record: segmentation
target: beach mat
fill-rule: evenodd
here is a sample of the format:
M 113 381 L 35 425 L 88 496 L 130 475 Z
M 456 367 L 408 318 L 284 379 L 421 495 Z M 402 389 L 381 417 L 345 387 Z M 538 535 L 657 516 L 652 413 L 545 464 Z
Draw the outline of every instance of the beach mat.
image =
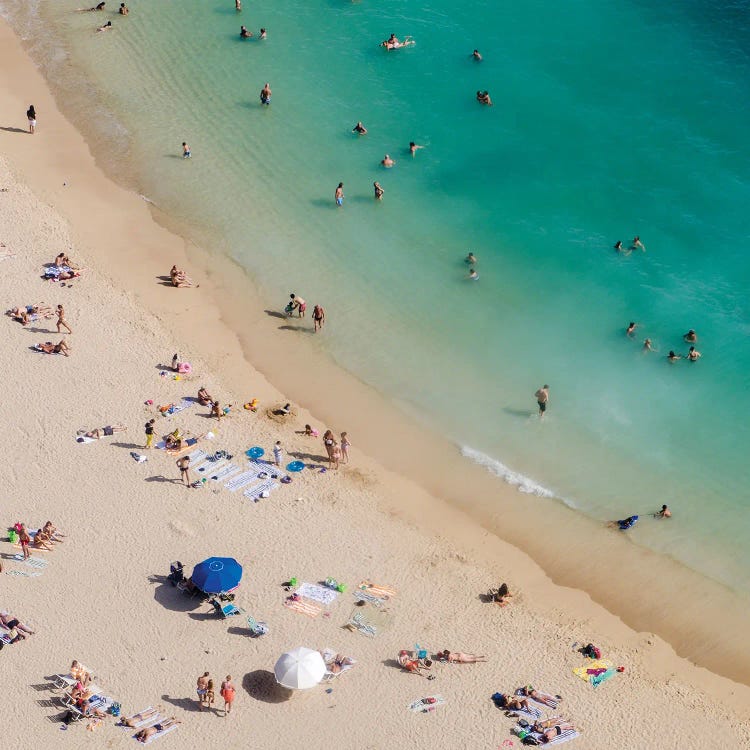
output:
M 356 606 L 353 608 L 346 626 L 363 634 L 369 637 L 375 637 L 389 626 L 390 622 L 390 615 L 382 609 L 371 604 L 366 604 L 363 606 Z
M 443 697 L 439 695 L 424 697 L 416 700 L 407 705 L 407 709 L 415 713 L 428 713 L 434 711 L 437 706 L 443 705 L 447 702 Z M 433 702 L 425 702 L 427 701 L 435 701 Z
M 327 587 L 312 583 L 302 582 L 295 592 L 300 597 L 310 600 L 327 607 L 336 602 L 338 595 L 337 591 Z
M 590 660 L 585 664 L 572 670 L 574 674 L 583 680 L 590 683 L 592 677 L 597 676 L 591 674 L 589 670 L 601 670 L 608 671 L 613 665 L 607 660 L 602 659 L 600 660 Z

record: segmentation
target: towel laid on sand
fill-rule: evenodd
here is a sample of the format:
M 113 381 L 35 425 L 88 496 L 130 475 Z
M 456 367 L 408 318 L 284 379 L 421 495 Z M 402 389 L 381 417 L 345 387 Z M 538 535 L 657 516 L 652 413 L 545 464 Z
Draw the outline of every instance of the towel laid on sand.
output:
M 331 666 L 335 664 L 336 656 L 341 653 L 329 648 L 326 648 L 320 652 L 326 665 L 326 672 L 325 679 L 332 679 L 336 677 L 340 674 L 351 669 L 356 664 L 356 660 L 350 657 L 346 657 L 347 662 L 351 663 L 340 664 L 337 671 L 332 671 Z
M 445 704 L 446 700 L 440 695 L 423 697 L 416 700 L 407 705 L 407 709 L 415 713 L 428 713 L 434 711 L 436 707 Z
M 322 610 L 321 606 L 313 602 L 308 602 L 301 600 L 295 600 L 287 599 L 283 602 L 285 607 L 306 616 L 314 619 L 319 615 Z
M 320 585 L 306 582 L 302 582 L 295 593 L 301 597 L 314 601 L 324 606 L 329 606 L 337 600 L 338 596 L 338 591 Z
M 602 673 L 610 669 L 612 665 L 610 661 L 601 659 L 603 660 L 590 660 L 582 666 L 572 669 L 573 673 L 586 682 L 591 682 L 592 676 L 596 676 L 597 673 Z
M 374 637 L 387 628 L 390 622 L 390 617 L 387 612 L 371 604 L 366 604 L 363 606 L 355 606 L 345 627 L 356 630 L 369 637 Z

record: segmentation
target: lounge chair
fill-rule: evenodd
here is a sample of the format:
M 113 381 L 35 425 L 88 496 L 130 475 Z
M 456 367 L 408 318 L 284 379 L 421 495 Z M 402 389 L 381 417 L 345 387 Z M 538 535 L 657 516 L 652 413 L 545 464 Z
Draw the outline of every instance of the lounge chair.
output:
M 244 614 L 244 610 L 238 607 L 231 602 L 228 602 L 222 605 L 217 599 L 214 598 L 209 600 L 215 611 L 224 619 L 231 616 L 236 615 Z
M 256 621 L 253 617 L 248 615 L 247 622 L 251 637 L 258 637 L 264 635 L 268 632 L 268 627 L 266 623 Z

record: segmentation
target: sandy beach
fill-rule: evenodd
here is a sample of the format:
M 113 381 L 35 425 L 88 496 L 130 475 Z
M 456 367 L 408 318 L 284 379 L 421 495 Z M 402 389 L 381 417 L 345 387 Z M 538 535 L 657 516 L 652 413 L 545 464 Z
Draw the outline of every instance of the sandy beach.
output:
M 4 243 L 0 287 L 5 309 L 32 303 L 63 304 L 73 334 L 57 334 L 54 317 L 22 325 L 6 317 L 6 356 L 0 359 L 10 426 L 5 435 L 6 477 L 5 523 L 40 527 L 48 518 L 68 536 L 52 552 L 34 552 L 43 562 L 29 566 L 14 558 L 19 550 L 1 541 L 3 590 L 0 608 L 18 617 L 36 633 L 1 650 L 12 688 L 0 711 L 6 741 L 55 748 L 75 732 L 83 743 L 105 735 L 109 747 L 131 744 L 133 732 L 115 726 L 111 716 L 90 733 L 80 724 L 62 731 L 50 679 L 77 659 L 94 671 L 96 683 L 130 715 L 151 705 L 183 724 L 162 741 L 178 747 L 241 747 L 251 741 L 265 747 L 392 747 L 499 747 L 511 740 L 514 721 L 493 706 L 490 695 L 530 684 L 563 698 L 558 711 L 581 732 L 572 748 L 750 746 L 750 689 L 677 656 L 676 651 L 743 681 L 750 671 L 739 637 L 748 618 L 745 604 L 726 596 L 699 607 L 722 612 L 722 628 L 707 613 L 705 626 L 659 618 L 661 636 L 629 628 L 651 622 L 648 602 L 659 596 L 686 609 L 697 606 L 690 573 L 667 563 L 643 600 L 631 586 L 615 587 L 628 545 L 606 534 L 585 550 L 575 548 L 567 509 L 549 507 L 549 519 L 570 542 L 570 557 L 532 538 L 516 493 L 476 468 L 457 478 L 460 456 L 390 411 L 377 418 L 381 406 L 362 384 L 339 381 L 316 359 L 303 393 L 280 374 L 308 352 L 277 336 L 278 321 L 257 309 L 238 338 L 236 299 L 214 259 L 156 221 L 144 199 L 115 185 L 98 170 L 83 138 L 59 112 L 45 83 L 8 28 L 1 24 L 0 241 Z M 144 449 L 144 423 L 154 416 L 159 437 L 175 428 L 195 434 L 216 433 L 196 448 L 228 451 L 239 466 L 248 447 L 282 445 L 286 459 L 326 466 L 323 441 L 300 434 L 305 424 L 349 432 L 354 444 L 350 463 L 333 472 L 307 468 L 257 503 L 215 482 L 194 490 L 182 486 L 174 456 Z M 268 635 L 250 639 L 244 616 L 222 620 L 205 604 L 186 596 L 165 581 L 172 560 L 191 566 L 212 555 L 235 556 L 245 569 L 236 604 L 269 626 Z M 326 685 L 293 695 L 275 685 L 272 668 L 280 653 L 299 645 L 332 649 L 356 659 L 356 666 Z M 396 589 L 376 638 L 342 628 L 355 610 L 352 591 L 365 579 Z M 314 619 L 287 608 L 282 583 L 292 577 L 314 584 L 332 575 L 348 587 Z M 401 671 L 395 657 L 418 642 L 432 653 L 445 648 L 488 656 L 486 664 L 435 664 L 433 681 Z M 238 690 L 233 715 L 198 711 L 194 681 L 207 670 L 218 683 L 230 673 Z M 573 646 L 590 642 L 623 671 L 596 689 L 571 671 L 587 664 Z M 168 419 L 154 407 L 194 396 L 201 385 L 233 410 L 220 424 L 197 404 Z M 66 284 L 42 280 L 43 267 L 62 251 L 86 271 Z M 164 279 L 173 263 L 187 270 L 202 288 L 173 290 Z M 122 423 L 128 430 L 85 445 L 75 442 L 76 432 Z M 506 608 L 483 602 L 479 596 L 505 580 L 516 595 Z M 465 489 L 487 498 L 485 518 L 468 515 L 459 498 Z M 193 366 L 190 377 L 160 376 L 176 351 Z M 32 352 L 35 343 L 69 340 L 70 357 Z M 411 701 L 439 694 L 446 702 L 425 715 L 407 710 Z M 589 593 L 563 586 L 581 578 L 579 566 L 594 559 Z M 39 114 L 36 135 L 26 135 L 24 112 L 32 100 Z M 295 415 L 273 420 L 266 412 L 291 399 Z M 504 538 L 522 541 L 523 552 L 492 533 L 502 526 Z M 602 607 L 612 599 L 628 624 Z M 253 397 L 261 403 L 256 414 L 240 407 Z M 149 457 L 137 464 L 131 452 Z

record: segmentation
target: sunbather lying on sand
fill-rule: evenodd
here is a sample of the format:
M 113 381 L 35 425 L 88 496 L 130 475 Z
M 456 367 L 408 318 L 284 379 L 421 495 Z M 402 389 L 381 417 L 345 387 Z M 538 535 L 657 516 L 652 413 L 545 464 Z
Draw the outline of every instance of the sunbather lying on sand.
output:
M 450 663 L 474 663 L 487 661 L 487 657 L 459 652 L 453 652 L 446 650 L 437 653 L 436 658 L 441 661 L 446 661 Z
M 563 721 L 559 718 L 555 718 L 535 723 L 532 728 L 534 732 L 539 732 L 542 736 L 542 743 L 548 743 L 560 736 L 565 731 L 576 729 L 571 723 Z
M 495 693 L 492 697 L 494 704 L 499 708 L 511 710 L 523 710 L 528 711 L 529 707 L 529 702 L 527 698 L 499 693 Z
M 8 611 L 2 611 L 0 614 L 0 623 L 5 628 L 9 630 L 15 629 L 21 633 L 29 634 L 34 634 L 34 631 L 30 629 L 22 623 L 20 621 L 17 617 L 12 616 Z
M 114 433 L 128 430 L 126 426 L 117 424 L 94 429 L 83 433 L 83 437 L 92 438 L 98 440 L 105 436 L 112 436 Z
M 55 313 L 50 306 L 44 305 L 44 303 L 39 303 L 35 305 L 19 306 L 6 311 L 6 315 L 20 322 L 25 326 L 32 321 L 41 318 L 49 318 L 53 317 Z
M 407 651 L 403 650 L 399 652 L 398 661 L 399 665 L 408 672 L 414 673 L 421 675 L 421 668 L 429 669 L 431 667 L 431 663 L 428 659 L 423 661 L 409 655 Z
M 36 344 L 34 348 L 38 351 L 50 354 L 62 354 L 67 357 L 70 350 L 70 348 L 63 339 L 58 344 L 54 344 L 51 342 Z
M 170 272 L 170 277 L 172 285 L 179 288 L 186 287 L 192 287 L 195 283 L 186 274 L 186 273 L 174 265 Z
M 172 726 L 182 723 L 173 717 L 170 718 L 161 723 L 158 723 L 151 727 L 145 728 L 136 733 L 135 738 L 140 742 L 145 743 L 150 737 L 163 731 Z
M 46 280 L 68 280 L 80 277 L 81 275 L 81 270 L 71 268 L 67 266 L 55 267 L 57 266 L 50 266 L 45 269 L 43 278 Z
M 556 707 L 561 698 L 560 696 L 554 696 L 534 689 L 531 685 L 520 688 L 520 691 L 523 695 L 531 698 L 538 703 L 545 705 L 552 708 Z
M 155 718 L 159 712 L 156 708 L 150 708 L 130 717 L 122 717 L 118 725 L 123 726 L 127 726 L 133 728 L 139 723 Z

